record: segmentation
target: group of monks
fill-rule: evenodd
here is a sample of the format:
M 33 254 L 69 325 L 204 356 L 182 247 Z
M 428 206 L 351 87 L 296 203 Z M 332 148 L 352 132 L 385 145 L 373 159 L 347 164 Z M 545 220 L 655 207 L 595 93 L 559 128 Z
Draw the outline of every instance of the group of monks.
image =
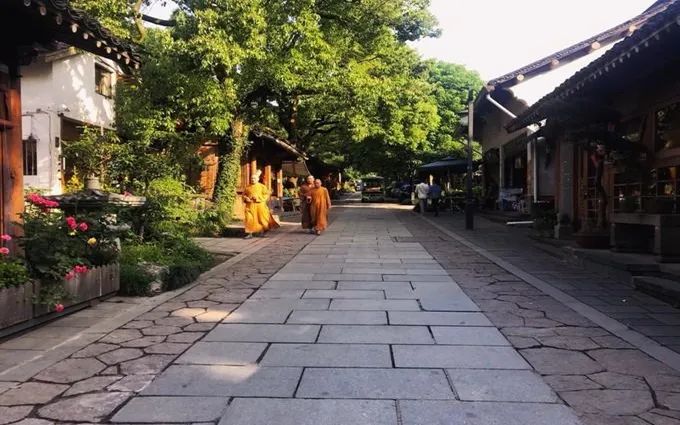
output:
M 246 238 L 251 238 L 255 235 L 264 236 L 268 231 L 280 227 L 269 210 L 267 203 L 271 194 L 268 188 L 263 184 L 259 182 L 260 173 L 255 173 L 251 178 L 251 184 L 245 188 L 243 198 L 245 205 L 245 226 Z M 300 187 L 298 193 L 301 205 L 301 216 L 302 228 L 314 234 L 320 235 L 328 226 L 328 212 L 331 207 L 330 195 L 327 189 L 323 187 L 319 179 L 315 180 L 313 176 L 308 176 L 306 180 Z

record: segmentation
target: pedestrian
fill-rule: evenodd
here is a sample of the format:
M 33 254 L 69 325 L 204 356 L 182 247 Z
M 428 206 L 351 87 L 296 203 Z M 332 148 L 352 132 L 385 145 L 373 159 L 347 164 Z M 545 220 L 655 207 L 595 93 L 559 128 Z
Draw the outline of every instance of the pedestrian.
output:
M 272 216 L 267 204 L 270 197 L 270 193 L 267 187 L 259 181 L 261 173 L 258 169 L 251 178 L 251 184 L 245 188 L 243 199 L 245 203 L 245 225 L 246 239 L 252 238 L 254 234 L 264 238 L 266 232 L 279 226 Z
M 299 188 L 299 193 L 301 216 L 301 222 L 302 228 L 310 233 L 314 233 L 313 226 L 314 224 L 312 220 L 311 209 L 311 192 L 314 188 L 314 184 L 315 180 L 313 176 L 309 175 Z
M 328 227 L 328 212 L 331 207 L 331 202 L 328 190 L 321 185 L 321 180 L 317 179 L 314 182 L 314 187 L 311 192 L 311 214 L 314 225 L 314 232 L 318 235 Z
M 419 205 L 420 213 L 424 215 L 425 213 L 429 191 L 429 185 L 424 181 L 423 181 L 416 185 L 415 190 Z
M 435 217 L 439 216 L 439 206 L 442 193 L 442 187 L 438 184 L 438 180 L 434 180 L 432 185 L 430 186 L 429 193 L 429 198 L 431 199 Z

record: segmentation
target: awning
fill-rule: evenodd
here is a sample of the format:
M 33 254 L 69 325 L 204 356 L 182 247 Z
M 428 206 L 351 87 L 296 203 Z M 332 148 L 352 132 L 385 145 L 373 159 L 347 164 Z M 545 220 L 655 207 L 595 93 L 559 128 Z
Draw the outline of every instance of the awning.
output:
M 292 177 L 307 176 L 311 175 L 311 174 L 304 160 L 300 159 L 296 161 L 283 161 L 282 166 L 283 175 L 286 177 Z
M 431 172 L 436 171 L 450 171 L 454 173 L 463 173 L 467 172 L 467 160 L 461 159 L 457 159 L 452 157 L 448 157 L 438 161 L 436 161 L 422 166 L 417 170 Z

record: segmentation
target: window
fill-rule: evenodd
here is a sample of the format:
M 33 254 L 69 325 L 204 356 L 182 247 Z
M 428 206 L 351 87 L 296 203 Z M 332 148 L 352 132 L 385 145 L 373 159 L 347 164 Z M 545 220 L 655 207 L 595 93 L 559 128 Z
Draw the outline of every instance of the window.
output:
M 97 64 L 95 66 L 95 89 L 96 93 L 106 97 L 113 97 L 113 72 L 107 68 L 101 65 Z
M 23 141 L 23 174 L 26 176 L 33 176 L 37 175 L 37 140 L 32 136 L 27 139 Z
M 658 110 L 656 114 L 655 143 L 656 151 L 669 150 L 669 149 L 680 148 L 680 103 L 675 103 Z

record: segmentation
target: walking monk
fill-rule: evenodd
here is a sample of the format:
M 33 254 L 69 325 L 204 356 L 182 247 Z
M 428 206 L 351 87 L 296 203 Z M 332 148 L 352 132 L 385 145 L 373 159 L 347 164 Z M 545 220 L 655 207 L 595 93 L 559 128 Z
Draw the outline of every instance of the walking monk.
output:
M 315 231 L 317 235 L 320 235 L 322 231 L 326 229 L 328 225 L 328 212 L 331 207 L 331 202 L 328 190 L 321 185 L 321 180 L 317 179 L 314 182 L 314 188 L 311 192 L 311 213 Z
M 310 232 L 310 233 L 314 233 L 313 228 L 313 224 L 311 210 L 311 192 L 314 188 L 314 177 L 310 175 L 307 177 L 306 181 L 302 183 L 299 189 L 299 194 L 301 214 L 301 220 L 302 228 Z
M 268 230 L 280 227 L 271 214 L 267 205 L 270 196 L 270 192 L 265 185 L 259 182 L 260 171 L 257 171 L 251 178 L 251 185 L 247 186 L 244 192 L 243 199 L 246 205 L 245 210 L 245 226 L 246 238 L 252 238 L 253 234 L 258 234 L 263 237 Z

